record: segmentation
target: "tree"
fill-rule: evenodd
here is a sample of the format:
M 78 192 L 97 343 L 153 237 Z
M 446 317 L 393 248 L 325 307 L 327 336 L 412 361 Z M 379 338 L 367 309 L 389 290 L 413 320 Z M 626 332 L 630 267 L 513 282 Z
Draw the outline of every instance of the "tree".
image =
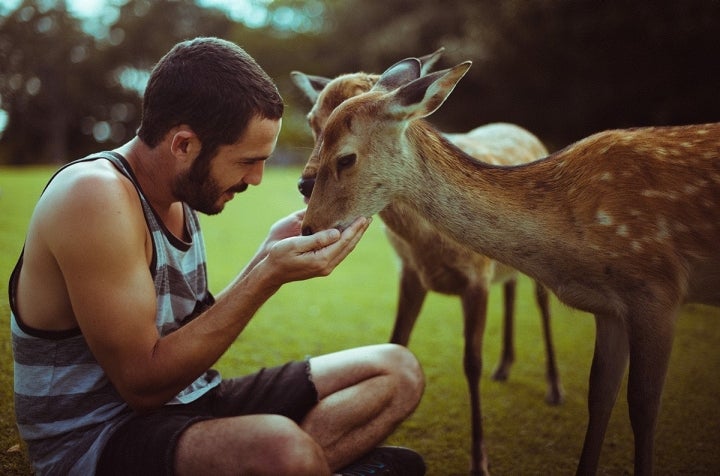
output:
M 78 119 L 72 104 L 74 100 L 73 92 L 84 88 L 85 76 L 76 72 L 88 58 L 88 53 L 92 48 L 92 41 L 82 34 L 77 21 L 68 15 L 64 2 L 59 2 L 51 8 L 45 10 L 36 2 L 27 0 L 0 25 L 0 94 L 2 98 L 2 106 L 8 113 L 8 125 L 3 137 L 4 155 L 13 163 L 32 163 L 62 160 L 70 143 L 78 139 L 76 135 L 68 134 L 69 124 Z
M 98 144 L 111 148 L 131 138 L 140 122 L 140 93 L 144 87 L 142 80 L 154 63 L 176 42 L 192 36 L 209 35 L 224 36 L 233 24 L 223 13 L 215 9 L 202 9 L 190 0 L 163 1 L 130 0 L 122 5 L 117 21 L 108 25 L 106 31 L 94 36 L 83 31 L 79 20 L 70 15 L 64 1 L 24 0 L 21 5 L 0 23 L 0 95 L 3 109 L 9 114 L 8 125 L 0 141 L 0 157 L 13 164 L 64 162 L 98 149 Z
M 325 70 L 317 73 L 331 75 L 362 69 L 379 72 L 400 58 L 428 53 L 441 46 L 447 49 L 439 68 L 470 59 L 474 65 L 444 106 L 430 118 L 446 129 L 463 130 L 492 121 L 512 121 L 528 128 L 552 145 L 558 147 L 602 129 L 621 127 L 718 121 L 720 102 L 715 79 L 720 71 L 715 37 L 720 29 L 720 3 L 715 0 L 672 0 L 628 2 L 599 2 L 568 0 L 506 0 L 455 0 L 451 5 L 428 0 L 393 0 L 386 2 L 366 2 L 362 0 L 335 2 L 327 14 L 328 21 L 323 44 L 317 51 Z
M 356 71 L 379 72 L 403 57 L 425 55 L 444 45 L 446 51 L 438 69 L 471 59 L 474 65 L 445 105 L 430 119 L 447 131 L 462 131 L 488 122 L 507 121 L 529 128 L 553 149 L 605 128 L 719 121 L 720 102 L 715 79 L 720 71 L 716 48 L 716 32 L 720 30 L 720 3 L 716 0 L 667 0 L 627 2 L 598 2 L 571 0 L 455 0 L 449 4 L 430 0 L 391 0 L 380 2 L 361 0 L 252 0 L 265 20 L 249 26 L 219 10 L 197 6 L 193 0 L 115 0 L 118 16 L 99 33 L 87 34 L 78 20 L 69 15 L 63 0 L 26 0 L 0 23 L 0 106 L 9 114 L 9 123 L 0 140 L 0 160 L 15 163 L 65 161 L 101 147 L 112 147 L 132 137 L 140 121 L 140 93 L 152 64 L 178 40 L 204 35 L 218 36 L 236 42 L 254 56 L 276 81 L 288 104 L 280 145 L 310 146 L 310 135 L 303 118 L 309 106 L 288 79 L 291 70 L 327 76 Z

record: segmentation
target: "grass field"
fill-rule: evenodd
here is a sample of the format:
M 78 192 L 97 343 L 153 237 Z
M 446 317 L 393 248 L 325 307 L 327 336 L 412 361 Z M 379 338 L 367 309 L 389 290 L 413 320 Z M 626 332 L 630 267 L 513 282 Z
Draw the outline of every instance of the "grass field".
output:
M 538 314 L 533 302 L 531 281 L 520 281 L 517 323 L 517 358 L 509 382 L 499 384 L 488 379 L 499 354 L 501 289 L 493 291 L 485 342 L 485 369 L 482 385 L 484 420 L 491 469 L 495 475 L 573 475 L 585 431 L 587 379 L 594 341 L 594 323 L 590 316 L 553 301 L 553 323 L 560 371 L 567 399 L 560 408 L 545 405 L 544 358 Z M 397 269 L 395 256 L 384 238 L 381 221 L 376 219 L 355 252 L 329 277 L 287 285 L 259 311 L 254 320 L 216 366 L 227 376 L 253 371 L 260 366 L 361 345 L 387 341 L 391 329 L 397 293 Z M 688 305 L 680 318 L 657 431 L 656 458 L 658 475 L 720 475 L 720 309 Z M 461 360 L 463 343 L 459 300 L 445 296 L 429 296 L 409 345 L 422 362 L 427 378 L 426 392 L 418 410 L 390 439 L 388 443 L 409 446 L 424 454 L 432 476 L 462 475 L 467 473 L 469 438 L 469 410 Z M 33 205 L 52 170 L 48 168 L 17 169 L 0 167 L 0 322 L 0 475 L 31 475 L 25 451 L 16 433 L 12 405 L 12 360 L 8 326 L 7 279 L 18 255 Z M 207 243 L 211 289 L 218 291 L 244 266 L 274 220 L 302 206 L 295 184 L 299 171 L 269 167 L 263 185 L 237 197 L 220 216 L 202 218 Z M 632 474 L 632 439 L 623 387 L 608 430 L 601 460 L 601 475 Z

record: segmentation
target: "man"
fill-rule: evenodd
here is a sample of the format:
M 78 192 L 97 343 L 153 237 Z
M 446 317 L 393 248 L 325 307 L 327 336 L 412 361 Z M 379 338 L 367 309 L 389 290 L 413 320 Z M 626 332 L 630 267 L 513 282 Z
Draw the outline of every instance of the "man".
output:
M 275 223 L 256 255 L 229 286 L 215 298 L 207 290 L 204 247 L 195 211 L 218 214 L 233 195 L 261 182 L 265 161 L 275 149 L 284 105 L 275 85 L 249 55 L 232 43 L 213 38 L 199 38 L 176 45 L 153 69 L 144 97 L 142 119 L 137 137 L 114 151 L 92 155 L 63 168 L 50 181 L 33 212 L 24 250 L 10 281 L 17 422 L 38 475 L 117 475 L 212 474 L 322 475 L 337 471 L 348 474 L 423 474 L 424 464 L 419 456 L 405 448 L 375 447 L 418 406 L 425 382 L 417 360 L 404 348 L 387 344 L 348 350 L 262 371 L 250 377 L 224 380 L 211 368 L 242 331 L 259 307 L 287 282 L 327 275 L 351 252 L 370 222 L 360 217 L 345 231 L 331 230 L 300 237 L 301 211 Z

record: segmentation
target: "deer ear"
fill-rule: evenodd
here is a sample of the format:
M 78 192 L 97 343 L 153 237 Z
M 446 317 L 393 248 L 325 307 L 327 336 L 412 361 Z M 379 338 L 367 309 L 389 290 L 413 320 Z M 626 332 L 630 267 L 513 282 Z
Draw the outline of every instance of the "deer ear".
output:
M 418 58 L 421 64 L 421 75 L 426 75 L 435 64 L 439 60 L 445 49 L 446 48 L 442 47 L 432 53 Z
M 319 95 L 325 87 L 331 80 L 331 79 L 319 76 L 307 75 L 298 71 L 292 71 L 290 75 L 293 82 L 304 94 L 312 103 L 316 102 Z
M 390 97 L 387 110 L 391 117 L 410 120 L 425 117 L 433 113 L 441 106 L 470 67 L 472 63 L 467 61 L 452 68 L 427 75 L 421 77 L 401 86 L 389 94 Z
M 421 64 L 419 60 L 415 58 L 407 58 L 396 63 L 387 69 L 381 76 L 373 89 L 381 89 L 385 91 L 392 91 L 400 86 L 416 79 L 421 75 Z

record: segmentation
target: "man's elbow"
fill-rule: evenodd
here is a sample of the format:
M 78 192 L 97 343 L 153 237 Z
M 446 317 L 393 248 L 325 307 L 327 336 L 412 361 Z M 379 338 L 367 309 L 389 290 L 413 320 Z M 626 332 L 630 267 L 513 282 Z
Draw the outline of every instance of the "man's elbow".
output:
M 168 394 L 168 392 L 164 392 L 138 385 L 125 385 L 117 387 L 120 395 L 127 405 L 137 413 L 148 413 L 158 409 L 165 405 L 173 396 Z

